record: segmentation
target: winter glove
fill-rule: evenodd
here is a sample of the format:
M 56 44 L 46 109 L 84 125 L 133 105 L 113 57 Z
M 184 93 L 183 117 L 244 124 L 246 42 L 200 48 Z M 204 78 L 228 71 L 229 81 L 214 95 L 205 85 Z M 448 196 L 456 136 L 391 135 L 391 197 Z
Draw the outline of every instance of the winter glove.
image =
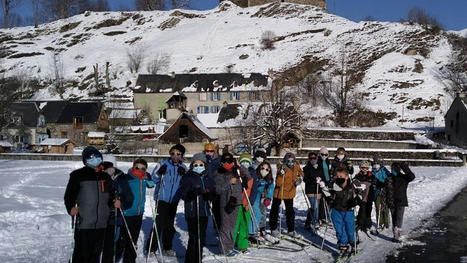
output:
M 224 208 L 224 209 L 227 214 L 231 214 L 235 209 L 235 208 L 237 205 L 237 198 L 233 196 L 230 196 L 230 197 L 225 207 Z
M 157 174 L 161 176 L 165 174 L 167 170 L 167 165 L 165 164 L 163 165 L 157 170 Z
M 268 207 L 271 203 L 271 199 L 267 198 L 265 199 L 264 199 L 263 203 L 265 207 Z
M 402 162 L 404 163 L 401 163 L 400 167 L 405 174 L 407 174 L 411 172 L 411 171 L 407 163 L 406 162 Z
M 152 178 L 150 174 L 148 173 L 146 173 L 146 181 L 147 179 L 146 183 L 147 187 L 151 188 L 154 187 L 155 184 L 154 183 L 152 180 Z
M 324 181 L 320 181 L 319 184 L 319 185 L 321 188 L 325 188 L 326 186 Z
M 188 192 L 188 195 L 189 199 L 194 199 L 198 196 L 202 194 L 203 194 L 203 192 L 200 186 L 196 186 L 195 188 Z
M 301 184 L 302 182 L 302 177 L 298 176 L 295 181 L 294 184 L 294 186 L 297 186 Z
M 205 189 L 204 193 L 201 195 L 203 195 L 203 199 L 205 200 L 212 201 L 215 199 L 215 193 L 210 192 L 209 189 Z
M 316 177 L 316 183 L 319 184 L 320 184 L 321 180 L 321 177 Z
M 186 171 L 184 167 L 180 166 L 178 166 L 178 168 L 177 173 L 182 176 L 185 175 Z
M 285 168 L 282 168 L 280 171 L 281 176 L 282 175 L 285 175 L 286 171 Z

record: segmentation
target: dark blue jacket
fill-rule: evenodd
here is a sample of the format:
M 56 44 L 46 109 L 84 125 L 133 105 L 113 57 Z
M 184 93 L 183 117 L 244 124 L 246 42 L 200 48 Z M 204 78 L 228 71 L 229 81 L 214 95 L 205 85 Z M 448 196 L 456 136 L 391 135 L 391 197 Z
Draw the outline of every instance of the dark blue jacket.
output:
M 193 218 L 197 216 L 196 211 L 197 204 L 196 203 L 196 189 L 200 188 L 200 192 L 209 192 L 204 194 L 199 195 L 199 216 L 206 217 L 210 215 L 209 208 L 209 201 L 213 200 L 215 196 L 215 183 L 211 176 L 207 176 L 207 170 L 200 175 L 196 173 L 191 170 L 189 170 L 186 175 L 182 177 L 178 194 L 185 203 L 185 217 L 189 218 Z
M 250 197 L 249 197 L 251 205 L 253 205 L 255 202 L 258 190 L 259 181 L 257 175 L 257 170 L 251 167 L 248 170 L 251 178 L 253 179 L 253 183 L 252 188 L 250 193 Z
M 120 170 L 116 168 L 115 176 L 113 180 L 114 187 L 117 195 L 121 202 L 121 206 L 122 210 L 127 210 L 133 205 L 134 197 L 127 180 L 126 181 L 125 174 Z M 115 224 L 115 208 L 113 208 L 109 219 L 108 224 L 113 225 Z M 117 225 L 122 225 L 123 221 L 121 215 L 121 213 L 117 210 Z
M 220 157 L 217 155 L 216 155 L 212 158 L 207 160 L 207 175 L 211 177 L 212 178 L 214 178 L 214 175 L 219 168 L 220 168 L 221 164 Z

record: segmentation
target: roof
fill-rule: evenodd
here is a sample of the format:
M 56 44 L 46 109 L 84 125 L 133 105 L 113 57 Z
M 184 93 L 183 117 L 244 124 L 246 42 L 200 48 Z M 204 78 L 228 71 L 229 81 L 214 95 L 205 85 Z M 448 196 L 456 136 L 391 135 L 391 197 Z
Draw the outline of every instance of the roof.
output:
M 240 113 L 241 104 L 227 104 L 227 105 L 221 108 L 217 121 L 218 123 L 222 123 L 230 119 L 235 119 Z
M 60 146 L 68 142 L 72 142 L 69 139 L 65 138 L 48 138 L 39 143 L 39 145 L 44 146 Z
M 464 107 L 465 111 L 467 111 L 467 95 L 463 96 L 465 97 L 460 97 L 459 94 L 454 100 L 449 108 L 444 115 L 446 119 L 446 117 L 451 114 L 452 114 L 456 113 L 452 111 L 453 107 L 454 109 L 456 108 L 455 105 L 459 104 Z
M 103 104 L 99 102 L 80 102 L 58 101 L 50 101 L 48 102 L 42 102 L 41 104 L 45 118 L 48 123 L 73 124 L 73 117 L 83 117 L 83 123 L 97 123 L 101 110 Z
M 37 106 L 34 102 L 23 102 L 19 103 L 12 103 L 10 108 L 13 116 L 16 116 L 21 115 L 23 124 L 27 127 L 36 127 L 38 123 L 39 111 L 38 107 Z
M 113 101 L 108 101 L 104 103 L 104 104 L 107 109 L 134 109 L 134 105 L 133 102 L 129 102 Z
M 109 119 L 135 119 L 141 112 L 141 110 L 139 109 L 113 109 L 110 114 Z
M 213 91 L 215 87 L 214 83 L 216 83 L 216 87 L 222 87 L 228 90 L 238 85 L 246 85 L 252 83 L 254 87 L 268 86 L 268 76 L 257 73 L 244 74 L 236 73 L 214 73 L 210 74 L 187 74 L 165 75 L 158 75 L 140 74 L 136 82 L 136 86 L 139 87 L 134 90 L 135 93 L 150 93 L 169 92 L 180 91 L 187 87 L 191 87 L 185 90 L 186 92 L 191 91 Z
M 7 141 L 0 141 L 0 147 L 13 147 L 13 145 Z
M 212 140 L 215 140 L 219 138 L 215 135 L 197 119 L 197 117 L 191 114 L 186 112 L 182 112 L 176 121 L 169 127 L 167 129 L 160 137 L 163 137 L 166 133 L 170 132 L 171 128 L 179 121 L 182 119 L 187 119 L 191 121 L 194 125 L 202 133 L 207 137 Z
M 105 132 L 88 132 L 88 138 L 104 138 L 105 136 Z

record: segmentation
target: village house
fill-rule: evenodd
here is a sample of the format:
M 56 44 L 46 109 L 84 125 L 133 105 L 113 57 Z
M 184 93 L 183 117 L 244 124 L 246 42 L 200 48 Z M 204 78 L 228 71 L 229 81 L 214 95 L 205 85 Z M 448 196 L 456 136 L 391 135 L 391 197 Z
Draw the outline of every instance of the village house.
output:
M 445 116 L 445 133 L 446 139 L 448 143 L 462 147 L 467 148 L 467 91 L 465 91 L 457 94 L 457 95 L 450 107 Z
M 2 141 L 4 140 L 0 141 L 0 153 L 7 153 L 11 152 L 11 147 L 12 149 L 13 145 L 7 141 Z
M 164 75 L 139 75 L 134 92 L 134 99 L 135 107 L 139 109 L 146 109 L 154 120 L 166 119 L 168 123 L 172 123 L 177 120 L 181 113 L 185 111 L 194 114 L 201 114 L 218 113 L 224 105 L 232 103 L 242 103 L 261 102 L 270 100 L 271 94 L 271 81 L 267 76 L 256 73 L 247 74 L 229 73 L 218 73 L 214 74 L 186 74 Z
M 90 145 L 104 145 L 105 143 L 105 132 L 88 132 L 87 137 L 87 143 Z
M 74 149 L 75 143 L 74 144 L 71 140 L 64 138 L 47 138 L 38 144 L 34 146 L 34 150 L 37 152 L 55 154 L 72 154 Z

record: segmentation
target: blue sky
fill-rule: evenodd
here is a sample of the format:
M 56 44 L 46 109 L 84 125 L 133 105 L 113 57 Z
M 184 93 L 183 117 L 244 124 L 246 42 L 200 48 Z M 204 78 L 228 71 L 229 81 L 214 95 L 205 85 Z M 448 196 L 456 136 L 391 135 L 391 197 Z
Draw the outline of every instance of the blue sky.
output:
M 354 21 L 360 21 L 370 15 L 377 20 L 382 21 L 398 21 L 402 18 L 406 18 L 409 10 L 413 7 L 420 7 L 426 10 L 428 14 L 434 16 L 441 23 L 443 27 L 449 30 L 458 30 L 467 28 L 467 0 L 370 0 L 327 0 L 327 8 L 331 13 L 342 16 Z M 218 0 L 192 0 L 190 6 L 194 9 L 201 10 L 210 9 L 214 7 L 218 4 Z M 124 7 L 130 10 L 134 9 L 134 0 L 108 0 L 110 7 L 114 10 L 118 10 Z M 23 0 L 23 5 L 12 11 L 23 15 L 23 17 L 31 16 L 31 9 L 29 5 L 30 1 Z

